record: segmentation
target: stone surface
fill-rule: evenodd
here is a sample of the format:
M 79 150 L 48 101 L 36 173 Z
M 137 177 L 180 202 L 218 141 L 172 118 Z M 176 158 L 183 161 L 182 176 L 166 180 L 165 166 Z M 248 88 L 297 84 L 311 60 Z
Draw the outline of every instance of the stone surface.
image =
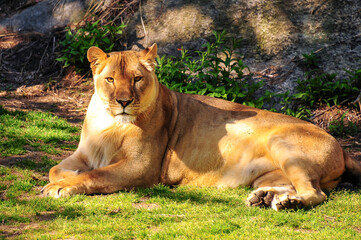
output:
M 345 74 L 343 70 L 361 68 L 361 0 L 298 0 L 294 1 L 284 0 L 273 1 L 263 0 L 169 0 L 165 1 L 155 0 L 142 1 L 141 8 L 128 25 L 128 47 L 135 49 L 145 47 L 150 45 L 154 42 L 158 43 L 160 54 L 175 55 L 179 54 L 178 49 L 182 46 L 191 51 L 200 50 L 203 43 L 212 37 L 212 30 L 221 31 L 225 28 L 232 36 L 243 39 L 242 51 L 244 55 L 244 61 L 253 71 L 260 72 L 270 76 L 272 82 L 280 91 L 294 88 L 296 80 L 302 77 L 306 69 L 300 63 L 304 53 L 308 54 L 315 50 L 321 59 L 320 66 L 325 72 L 338 72 L 342 78 Z
M 293 90 L 297 79 L 302 78 L 306 70 L 302 62 L 302 54 L 308 54 L 315 50 L 321 59 L 319 66 L 324 72 L 337 72 L 340 78 L 346 76 L 344 69 L 356 69 L 361 67 L 361 0 L 274 0 L 185 0 L 138 0 L 141 6 L 130 21 L 126 31 L 128 48 L 137 49 L 149 46 L 155 42 L 159 45 L 159 55 L 179 55 L 179 48 L 183 46 L 191 52 L 201 50 L 203 44 L 213 37 L 212 30 L 221 31 L 225 29 L 234 37 L 243 39 L 241 49 L 245 63 L 249 66 L 252 72 L 257 72 L 260 78 L 269 80 L 267 85 L 277 91 Z M 62 27 L 81 18 L 90 2 L 96 2 L 103 1 L 106 6 L 112 0 L 28 0 L 32 4 L 12 16 L 2 20 L 0 14 L 0 34 L 6 32 L 20 32 L 25 31 L 45 33 L 57 27 Z
M 75 22 L 81 19 L 85 12 L 87 5 L 87 1 L 81 0 L 44 0 L 23 10 L 15 15 L 0 21 L 0 33 L 11 32 L 33 32 L 46 33 L 58 27 L 63 27 L 70 23 Z

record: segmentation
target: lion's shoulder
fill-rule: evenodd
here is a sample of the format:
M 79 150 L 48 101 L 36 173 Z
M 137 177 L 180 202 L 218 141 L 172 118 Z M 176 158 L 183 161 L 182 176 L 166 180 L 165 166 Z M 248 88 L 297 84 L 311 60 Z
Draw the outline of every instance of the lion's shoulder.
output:
M 251 110 L 256 111 L 260 109 L 258 109 L 241 104 L 221 99 L 203 95 L 186 94 L 178 93 L 181 96 L 177 97 L 179 98 L 181 103 L 185 104 L 185 103 L 197 105 L 203 105 L 207 106 L 221 110 L 230 111 L 244 111 Z

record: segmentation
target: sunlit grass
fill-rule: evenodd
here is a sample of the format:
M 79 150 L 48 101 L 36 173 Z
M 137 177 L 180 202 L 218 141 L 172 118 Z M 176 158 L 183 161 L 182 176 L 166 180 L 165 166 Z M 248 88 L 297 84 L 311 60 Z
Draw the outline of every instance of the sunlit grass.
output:
M 276 212 L 270 209 L 250 208 L 245 206 L 244 201 L 251 190 L 246 188 L 228 189 L 181 187 L 173 189 L 161 185 L 154 188 L 127 192 L 120 192 L 108 195 L 78 196 L 62 199 L 43 198 L 33 195 L 26 199 L 12 197 L 1 203 L 0 210 L 2 220 L 6 226 L 21 226 L 25 224 L 34 226 L 23 230 L 20 238 L 29 239 L 47 238 L 104 239 L 195 239 L 276 239 L 355 239 L 360 238 L 360 231 L 361 217 L 359 213 L 361 209 L 360 191 L 355 192 L 343 191 L 332 191 L 329 196 L 329 200 L 323 204 L 314 208 L 305 210 Z M 20 191 L 26 193 L 33 191 L 26 187 Z
M 246 207 L 244 201 L 252 190 L 248 188 L 226 189 L 187 187 L 172 188 L 160 185 L 153 188 L 136 190 L 128 192 L 122 191 L 113 194 L 88 196 L 80 195 L 68 198 L 55 199 L 40 196 L 40 189 L 47 184 L 48 169 L 58 163 L 46 152 L 38 161 L 28 158 L 21 159 L 10 166 L 2 166 L 0 161 L 0 239 L 14 238 L 19 239 L 361 239 L 361 191 L 334 190 L 328 193 L 328 199 L 322 204 L 313 208 L 277 212 L 271 209 Z M 31 112 L 13 112 L 0 108 L 1 125 L 1 137 L 3 141 L 10 139 L 14 142 L 23 141 L 28 145 L 28 139 L 61 151 L 57 144 L 67 141 L 76 141 L 79 129 L 73 127 L 64 120 L 45 113 Z M 2 142 L 1 156 L 11 156 L 31 146 L 16 145 L 3 155 L 4 144 Z M 11 122 L 16 123 L 18 127 L 11 126 Z M 16 137 L 10 134 L 16 132 Z
M 38 112 L 33 112 L 11 111 L 4 109 L 0 104 L 0 156 L 4 157 L 7 156 L 23 154 L 30 150 L 39 151 L 51 154 L 56 154 L 61 152 L 57 145 L 58 143 L 67 142 L 75 142 L 79 140 L 79 128 L 71 125 L 63 119 L 58 118 L 50 113 Z M 74 147 L 74 145 L 68 144 L 68 146 Z

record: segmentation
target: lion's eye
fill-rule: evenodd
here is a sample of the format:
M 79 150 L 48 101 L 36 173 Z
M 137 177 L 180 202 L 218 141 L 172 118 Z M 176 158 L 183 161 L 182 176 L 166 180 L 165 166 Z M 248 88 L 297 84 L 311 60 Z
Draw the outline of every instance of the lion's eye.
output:
M 114 78 L 110 77 L 108 77 L 104 79 L 107 81 L 105 82 L 112 83 L 114 82 Z
M 141 76 L 138 76 L 134 78 L 134 81 L 137 82 L 143 79 L 142 78 Z

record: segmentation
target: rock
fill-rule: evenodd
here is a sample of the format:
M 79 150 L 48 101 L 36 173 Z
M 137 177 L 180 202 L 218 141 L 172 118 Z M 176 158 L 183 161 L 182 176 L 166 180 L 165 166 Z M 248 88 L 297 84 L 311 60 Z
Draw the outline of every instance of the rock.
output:
M 63 27 L 70 23 L 76 22 L 82 18 L 85 12 L 88 3 L 84 0 L 44 0 L 32 6 L 27 8 L 19 13 L 11 17 L 4 20 L 0 21 L 0 34 L 3 33 L 10 32 L 14 33 L 21 32 L 33 32 L 46 33 L 57 27 Z
M 155 42 L 159 45 L 159 55 L 180 55 L 179 48 L 183 47 L 191 52 L 201 50 L 203 44 L 213 38 L 212 30 L 220 31 L 227 30 L 233 37 L 243 39 L 241 49 L 245 63 L 249 66 L 252 72 L 257 72 L 257 78 L 266 79 L 269 87 L 272 91 L 294 90 L 297 80 L 302 78 L 308 69 L 302 63 L 303 59 L 302 54 L 308 54 L 314 51 L 320 59 L 319 66 L 322 71 L 330 73 L 335 72 L 341 77 L 346 77 L 345 69 L 359 69 L 361 64 L 361 0 L 279 0 L 275 1 L 261 0 L 154 0 L 137 0 L 142 4 L 128 24 L 126 31 L 128 48 L 136 49 L 145 48 Z M 62 27 L 82 18 L 89 4 L 102 2 L 104 7 L 111 4 L 112 0 L 28 0 L 35 4 L 9 18 L 0 20 L 0 33 L 25 31 L 45 33 L 57 27 Z M 128 4 L 137 4 L 136 0 Z
M 271 69 L 276 68 L 280 70 L 271 81 L 279 91 L 293 90 L 297 79 L 301 79 L 307 69 L 302 64 L 302 54 L 308 54 L 315 50 L 320 60 L 319 67 L 326 72 L 338 72 L 340 77 L 345 77 L 344 69 L 355 69 L 360 68 L 361 51 L 361 0 L 297 0 L 293 1 L 285 0 L 274 1 L 260 0 L 200 0 L 196 1 L 186 0 L 171 0 L 165 1 L 149 0 L 142 2 L 142 6 L 127 26 L 128 47 L 134 49 L 146 47 L 155 42 L 159 45 L 159 55 L 179 55 L 179 47 L 184 46 L 186 50 L 195 51 L 200 50 L 203 43 L 211 39 L 213 30 L 221 31 L 225 29 L 234 37 L 243 39 L 242 51 L 245 63 L 255 72 L 267 72 Z

